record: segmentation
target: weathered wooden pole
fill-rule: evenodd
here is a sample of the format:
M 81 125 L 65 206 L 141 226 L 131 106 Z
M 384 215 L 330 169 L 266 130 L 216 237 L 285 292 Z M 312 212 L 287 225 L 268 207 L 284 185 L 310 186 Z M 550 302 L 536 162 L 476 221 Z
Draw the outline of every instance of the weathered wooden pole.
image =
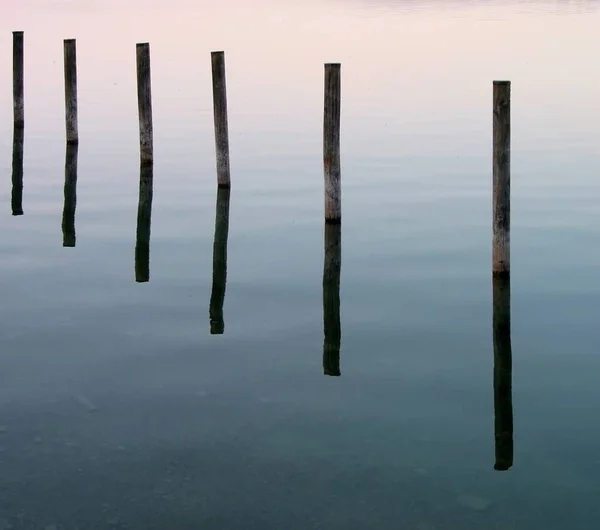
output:
M 324 129 L 323 146 L 324 168 L 325 212 L 325 221 L 331 223 L 341 223 L 341 180 L 340 157 L 340 129 L 341 107 L 341 64 L 325 64 L 324 111 Z
M 152 108 L 151 85 L 150 54 L 150 48 L 148 43 L 137 43 L 136 48 L 137 76 L 138 106 L 139 116 L 140 150 L 141 165 L 153 164 L 153 131 Z
M 79 140 L 78 135 L 77 88 L 76 42 L 76 39 L 66 39 L 64 42 L 64 68 L 65 90 L 65 108 L 66 130 L 66 139 L 68 144 L 77 144 Z
M 324 339 L 323 352 L 323 364 L 324 374 L 330 376 L 340 376 L 340 357 L 341 335 L 340 306 L 341 245 L 341 225 L 325 222 L 324 251 L 323 298 Z
M 77 177 L 78 147 L 78 143 L 67 143 L 65 161 L 64 205 L 62 219 L 63 247 L 76 247 L 76 242 L 75 217 L 77 195 L 76 197 Z
M 494 469 L 500 471 L 508 470 L 513 464 L 513 418 L 512 395 L 512 359 L 511 336 L 510 297 L 510 278 L 493 278 L 493 337 L 494 359 L 494 400 L 495 432 L 495 462 Z
M 149 281 L 149 255 L 153 190 L 153 164 L 142 164 L 140 170 L 140 180 L 137 222 L 135 256 L 135 270 L 136 282 L 143 283 Z
M 16 216 L 23 215 L 22 199 L 23 197 L 23 160 L 24 138 L 24 127 L 15 127 L 13 133 L 12 169 L 12 180 L 11 203 L 12 215 Z
M 23 41 L 24 35 L 22 31 L 13 32 L 13 101 L 14 123 L 14 128 L 24 128 L 24 43 Z
M 229 150 L 226 85 L 225 62 L 223 50 L 211 52 L 212 71 L 213 93 L 213 102 L 215 137 L 217 176 L 218 187 L 223 188 L 230 188 L 230 177 Z
M 13 34 L 13 146 L 12 157 L 12 180 L 11 203 L 12 215 L 23 215 L 22 199 L 23 195 L 23 160 L 24 138 L 24 35 L 23 31 L 15 31 Z
M 510 273 L 510 188 L 511 144 L 510 103 L 511 81 L 493 81 L 493 88 L 493 263 L 492 267 L 494 276 L 501 277 L 509 277 Z
M 224 327 L 223 308 L 226 290 L 227 268 L 227 248 L 229 221 L 230 189 L 226 188 L 219 188 L 217 191 L 216 214 L 213 253 L 213 270 L 212 287 L 209 313 L 211 334 L 224 334 Z

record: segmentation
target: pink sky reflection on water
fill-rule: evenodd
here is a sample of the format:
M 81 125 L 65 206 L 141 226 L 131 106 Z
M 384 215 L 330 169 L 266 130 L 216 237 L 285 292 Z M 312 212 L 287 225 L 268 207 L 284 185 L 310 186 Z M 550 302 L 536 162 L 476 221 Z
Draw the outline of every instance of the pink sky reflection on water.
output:
M 512 79 L 515 121 L 528 136 L 588 135 L 590 142 L 598 140 L 600 70 L 596 67 L 600 52 L 597 37 L 600 18 L 592 3 L 547 3 L 548 9 L 534 9 L 536 2 L 513 4 L 457 2 L 307 1 L 135 1 L 3 0 L 0 21 L 0 70 L 10 73 L 12 29 L 26 31 L 26 124 L 41 134 L 63 134 L 62 38 L 77 38 L 82 135 L 89 128 L 99 135 L 134 143 L 137 130 L 137 111 L 135 89 L 135 42 L 151 43 L 155 120 L 158 135 L 162 127 L 183 130 L 195 127 L 209 141 L 211 127 L 210 50 L 223 49 L 226 53 L 230 113 L 234 128 L 248 136 L 247 149 L 252 150 L 254 132 L 307 134 L 318 144 L 321 117 L 323 62 L 341 62 L 343 71 L 343 115 L 347 146 L 354 149 L 373 139 L 383 152 L 394 152 L 395 131 L 450 136 L 439 149 L 455 150 L 465 143 L 451 141 L 456 132 L 468 131 L 470 147 L 487 145 L 490 122 L 491 81 L 497 78 Z M 1 133 L 6 140 L 10 134 L 11 98 L 10 83 L 5 82 L 0 101 Z

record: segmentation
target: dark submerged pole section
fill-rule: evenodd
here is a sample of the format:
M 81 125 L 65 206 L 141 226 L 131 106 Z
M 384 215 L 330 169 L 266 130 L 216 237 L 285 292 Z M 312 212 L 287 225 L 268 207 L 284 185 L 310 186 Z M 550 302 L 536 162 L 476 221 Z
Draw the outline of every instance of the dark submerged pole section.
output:
M 495 461 L 494 470 L 505 471 L 511 468 L 513 464 L 513 417 L 512 394 L 512 360 L 511 337 L 510 296 L 510 278 L 493 278 L 493 336 L 494 358 L 494 400 L 495 446 Z
M 340 157 L 340 124 L 341 102 L 341 64 L 325 64 L 324 125 L 323 150 L 324 164 L 325 210 L 325 222 L 336 223 L 341 223 L 341 180 Z
M 223 308 L 226 290 L 227 268 L 227 247 L 229 223 L 230 193 L 230 188 L 219 188 L 217 191 L 216 214 L 213 253 L 213 274 L 209 313 L 211 334 L 224 334 L 224 327 Z
M 135 253 L 135 270 L 136 282 L 149 282 L 149 253 L 151 222 L 151 216 L 153 192 L 153 135 L 150 57 L 150 48 L 148 43 L 137 43 L 136 48 L 137 81 L 140 140 L 140 180 Z
M 323 364 L 324 374 L 330 376 L 340 376 L 340 356 L 341 334 L 340 307 L 340 285 L 341 263 L 341 225 L 325 222 L 324 248 L 323 297 L 324 340 L 323 351 Z
M 142 165 L 153 164 L 153 134 L 152 111 L 151 84 L 150 57 L 150 48 L 148 43 L 137 43 L 136 48 L 137 76 L 138 104 L 139 116 L 140 144 L 140 156 Z
M 14 123 L 15 128 L 24 128 L 24 33 L 21 31 L 15 31 L 13 34 L 13 101 Z
M 79 140 L 78 135 L 77 88 L 76 39 L 66 39 L 64 42 L 64 67 L 65 89 L 65 108 L 66 130 L 66 139 L 68 144 L 77 144 Z
M 140 167 L 140 181 L 137 223 L 135 257 L 135 272 L 136 282 L 141 283 L 148 282 L 150 278 L 149 269 L 149 254 L 151 223 L 151 218 L 153 191 L 153 164 L 147 164 Z
M 23 215 L 22 199 L 23 195 L 23 160 L 24 138 L 24 127 L 15 127 L 13 133 L 12 169 L 12 180 L 11 203 L 12 215 L 16 216 Z
M 511 86 L 510 81 L 493 81 L 493 88 L 493 263 L 492 267 L 494 276 L 508 278 L 510 274 L 510 191 L 511 139 L 510 108 Z
M 227 107 L 225 61 L 223 51 L 211 51 L 212 72 L 214 121 L 216 154 L 217 176 L 218 187 L 223 188 L 230 188 L 230 178 L 229 147 Z
M 76 242 L 75 217 L 77 195 L 76 197 L 77 177 L 78 145 L 75 143 L 67 144 L 66 151 L 65 166 L 64 203 L 62 219 L 63 247 L 76 247 Z

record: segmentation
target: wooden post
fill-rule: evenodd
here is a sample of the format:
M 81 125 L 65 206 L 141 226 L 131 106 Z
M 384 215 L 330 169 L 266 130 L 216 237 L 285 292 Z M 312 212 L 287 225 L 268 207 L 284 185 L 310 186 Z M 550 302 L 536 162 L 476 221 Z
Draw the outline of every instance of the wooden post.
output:
M 340 123 L 341 101 L 341 64 L 325 64 L 325 86 L 324 109 L 324 134 L 323 141 L 325 204 L 325 222 L 336 223 L 341 223 L 341 180 L 340 157 Z
M 143 283 L 149 281 L 149 254 L 151 223 L 151 218 L 153 191 L 153 164 L 142 164 L 140 170 L 140 181 L 137 223 L 135 257 L 135 268 L 136 282 Z
M 76 54 L 76 39 L 68 39 L 64 41 L 64 67 L 65 89 L 65 108 L 66 130 L 66 139 L 68 144 L 78 144 L 77 89 L 77 77 Z
M 153 164 L 153 130 L 152 109 L 151 86 L 150 53 L 149 43 L 137 43 L 136 48 L 137 76 L 138 104 L 139 118 L 140 148 L 141 165 Z
M 217 177 L 218 187 L 223 188 L 230 188 L 230 180 L 229 148 L 228 129 L 227 103 L 226 88 L 225 61 L 223 51 L 215 51 L 211 53 L 212 71 L 213 93 L 213 102 L 215 137 L 216 153 Z
M 341 263 L 341 226 L 325 222 L 324 250 L 323 297 L 324 336 L 323 355 L 323 364 L 324 374 L 330 376 L 340 376 L 340 356 L 341 334 L 340 307 L 340 285 Z
M 512 364 L 510 308 L 510 278 L 493 278 L 493 336 L 494 358 L 494 400 L 495 432 L 495 462 L 494 469 L 500 471 L 508 470 L 513 464 L 513 418 L 512 395 Z
M 62 219 L 63 247 L 76 247 L 76 242 L 75 220 L 76 204 L 77 171 L 78 151 L 78 147 L 77 143 L 67 143 L 65 162 L 64 204 Z
M 22 31 L 13 32 L 13 98 L 14 128 L 24 128 L 24 45 L 23 38 L 24 35 Z
M 227 268 L 227 248 L 229 221 L 230 189 L 226 188 L 217 189 L 216 215 L 213 252 L 213 271 L 212 288 L 209 313 L 211 334 L 224 334 L 224 327 L 223 308 L 226 288 Z
M 16 216 L 23 215 L 22 199 L 23 195 L 23 160 L 24 138 L 24 127 L 15 127 L 13 133 L 12 169 L 12 184 L 11 201 L 12 215 Z
M 510 113 L 510 92 L 511 86 L 510 81 L 493 81 L 493 88 L 493 266 L 493 276 L 509 277 L 510 273 L 510 182 L 511 136 Z
M 23 215 L 22 201 L 23 191 L 23 159 L 24 137 L 24 33 L 21 31 L 14 31 L 13 37 L 13 127 L 12 178 L 11 205 L 13 215 Z

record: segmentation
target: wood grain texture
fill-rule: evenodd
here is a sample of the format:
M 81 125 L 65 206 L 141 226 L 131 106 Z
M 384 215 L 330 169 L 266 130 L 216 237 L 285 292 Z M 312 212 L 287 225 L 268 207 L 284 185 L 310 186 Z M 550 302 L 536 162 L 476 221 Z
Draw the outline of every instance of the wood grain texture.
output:
M 75 215 L 76 211 L 77 193 L 76 194 L 77 182 L 78 144 L 77 143 L 67 143 L 65 159 L 64 207 L 63 208 L 62 221 L 63 247 L 76 247 Z
M 136 282 L 142 283 L 150 281 L 150 270 L 149 266 L 150 248 L 151 222 L 153 191 L 153 164 L 142 164 L 140 170 L 140 180 L 137 222 L 135 254 L 135 272 Z
M 137 78 L 138 106 L 140 142 L 140 157 L 142 165 L 153 164 L 153 130 L 152 107 L 151 82 L 150 57 L 150 48 L 148 43 L 137 43 L 136 48 Z
M 14 127 L 24 127 L 24 33 L 21 31 L 15 31 L 13 34 L 13 105 Z
M 228 122 L 226 84 L 225 64 L 224 51 L 215 51 L 211 52 L 213 95 L 213 105 L 217 174 L 217 178 L 218 186 L 224 188 L 230 187 L 230 172 L 229 149 Z
M 341 89 L 341 64 L 325 64 L 324 113 L 323 144 L 325 203 L 325 221 L 333 223 L 341 223 L 341 183 L 340 150 Z
M 76 43 L 75 39 L 68 39 L 64 41 L 64 72 L 65 94 L 66 139 L 68 144 L 75 144 L 79 142 L 78 131 L 78 113 L 77 90 L 77 72 Z
M 326 222 L 324 236 L 324 261 L 323 284 L 323 310 L 324 330 L 323 363 L 324 374 L 330 376 L 341 376 L 340 365 L 341 329 L 340 310 L 340 287 L 341 265 L 341 225 Z
M 494 81 L 493 86 L 493 246 L 492 267 L 494 276 L 508 277 L 510 273 L 510 182 L 511 160 L 511 111 L 510 107 L 511 93 L 511 85 L 509 81 Z
M 211 295 L 209 308 L 210 328 L 210 334 L 223 334 L 225 326 L 224 324 L 223 309 L 226 289 L 227 271 L 227 247 L 229 224 L 230 192 L 230 188 L 219 188 L 217 192 L 216 213 L 213 252 L 213 270 Z
M 494 469 L 501 471 L 508 470 L 513 464 L 513 417 L 512 394 L 512 364 L 510 298 L 510 278 L 495 277 L 493 281 L 493 339 L 494 361 L 494 414 L 495 436 L 495 462 Z
M 24 156 L 23 152 L 24 148 L 24 127 L 14 127 L 13 134 L 12 165 L 12 179 L 11 202 L 12 215 L 17 216 L 23 215 L 23 160 Z

